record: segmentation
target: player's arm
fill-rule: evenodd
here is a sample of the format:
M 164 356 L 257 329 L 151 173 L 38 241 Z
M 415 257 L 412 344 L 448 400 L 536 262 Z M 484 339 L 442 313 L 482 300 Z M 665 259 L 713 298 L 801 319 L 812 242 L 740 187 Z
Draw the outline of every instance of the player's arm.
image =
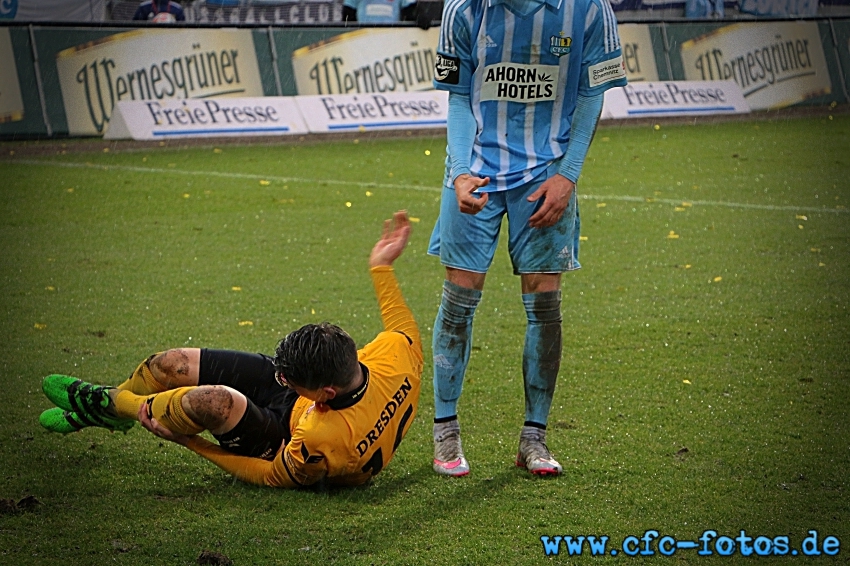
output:
M 570 131 L 570 137 L 566 152 L 560 164 L 558 173 L 576 185 L 589 148 L 597 127 L 603 104 L 604 95 L 602 93 L 590 96 L 578 95 Z
M 273 461 L 237 455 L 227 451 L 199 436 L 175 433 L 166 428 L 155 419 L 150 417 L 145 409 L 145 405 L 141 405 L 138 415 L 142 426 L 160 438 L 182 445 L 212 462 L 223 470 L 237 478 L 250 484 L 292 488 L 301 486 L 287 474 L 281 458 L 282 450 Z
M 622 86 L 626 82 L 615 18 L 608 0 L 593 0 L 588 13 L 583 50 L 584 55 L 580 74 L 576 108 L 571 125 L 569 143 L 560 164 L 558 173 L 546 180 L 536 192 L 529 196 L 530 202 L 545 197 L 544 203 L 529 220 L 529 225 L 538 228 L 554 225 L 562 216 L 568 205 L 581 171 L 601 113 L 604 91 L 615 86 Z M 599 79 L 593 69 L 601 71 Z
M 311 485 L 327 476 L 326 459 L 312 455 L 313 461 L 305 462 L 298 442 L 292 441 L 283 448 L 272 461 L 237 455 L 229 452 L 201 437 L 194 436 L 186 445 L 189 449 L 214 463 L 220 468 L 240 480 L 251 484 L 285 488 L 298 488 Z
M 409 239 L 411 228 L 408 216 L 404 210 L 394 213 L 393 219 L 385 222 L 381 238 L 374 246 L 369 258 L 370 272 L 380 308 L 384 330 L 401 332 L 410 339 L 415 349 L 421 357 L 422 345 L 418 327 L 413 316 L 402 295 L 392 267 L 393 262 L 403 253 Z
M 545 196 L 544 203 L 529 220 L 529 225 L 533 227 L 543 227 L 552 225 L 558 221 L 565 211 L 574 190 L 598 123 L 604 97 L 602 93 L 590 96 L 578 95 L 570 131 L 570 137 L 566 151 L 560 162 L 558 173 L 546 181 L 529 199 L 536 196 Z
M 193 436 L 185 445 L 189 449 L 212 462 L 220 468 L 240 480 L 250 484 L 276 486 L 280 482 L 276 481 L 275 462 L 261 459 L 237 455 L 223 449 L 219 446 L 199 436 Z M 297 487 L 293 485 L 284 485 L 281 487 Z
M 469 96 L 464 94 L 450 92 L 449 97 L 447 123 L 447 140 L 448 150 L 451 166 L 451 178 L 455 189 L 460 211 L 467 214 L 477 214 L 486 204 L 488 197 L 487 193 L 482 193 L 478 196 L 474 196 L 475 191 L 489 184 L 489 177 L 482 178 L 471 176 L 470 171 L 470 164 L 473 146 L 477 130 L 477 124 L 472 110 Z

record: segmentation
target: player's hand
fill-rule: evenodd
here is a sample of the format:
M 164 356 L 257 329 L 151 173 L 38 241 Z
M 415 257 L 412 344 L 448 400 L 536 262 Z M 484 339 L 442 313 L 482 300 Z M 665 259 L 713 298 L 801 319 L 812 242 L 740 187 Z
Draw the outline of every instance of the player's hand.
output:
M 175 433 L 164 427 L 154 418 L 148 416 L 148 404 L 144 403 L 140 408 L 138 412 L 139 421 L 142 427 L 160 438 L 185 446 L 189 441 L 191 436 Z
M 478 189 L 489 184 L 490 178 L 488 177 L 481 178 L 472 176 L 468 174 L 461 174 L 454 181 L 455 190 L 459 208 L 462 213 L 474 215 L 481 211 L 487 203 L 489 197 L 487 193 L 482 193 L 474 194 Z
M 407 212 L 402 210 L 394 213 L 393 218 L 384 222 L 382 235 L 378 242 L 374 246 L 370 255 L 369 263 L 370 267 L 385 266 L 392 265 L 395 260 L 401 255 L 408 242 L 411 230 L 410 221 Z
M 538 189 L 526 199 L 530 202 L 534 202 L 542 198 L 545 199 L 540 207 L 529 219 L 529 226 L 533 228 L 543 228 L 555 225 L 561 218 L 569 203 L 576 184 L 560 174 L 555 174 L 542 183 Z

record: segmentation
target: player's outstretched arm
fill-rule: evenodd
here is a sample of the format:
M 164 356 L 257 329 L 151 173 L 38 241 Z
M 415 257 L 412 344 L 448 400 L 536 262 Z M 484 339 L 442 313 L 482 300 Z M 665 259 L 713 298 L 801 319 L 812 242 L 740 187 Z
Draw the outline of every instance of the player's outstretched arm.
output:
M 375 245 L 370 255 L 369 264 L 371 268 L 382 266 L 391 266 L 396 259 L 402 254 L 408 242 L 411 230 L 410 221 L 406 211 L 401 210 L 394 213 L 393 218 L 384 221 L 383 230 L 381 237 Z
M 374 246 L 369 259 L 370 271 L 380 307 L 383 324 L 386 331 L 397 331 L 406 335 L 412 342 L 420 357 L 422 349 L 420 334 L 412 313 L 403 298 L 393 271 L 392 264 L 403 252 L 408 242 L 411 230 L 410 222 L 406 211 L 399 211 L 394 214 L 392 219 L 385 221 L 381 238 Z
M 142 426 L 155 435 L 161 438 L 184 446 L 210 461 L 226 472 L 244 482 L 259 485 L 293 488 L 299 486 L 278 471 L 273 461 L 237 455 L 229 452 L 197 435 L 187 435 L 174 433 L 160 424 L 155 418 L 149 417 L 145 405 L 139 408 L 138 417 Z

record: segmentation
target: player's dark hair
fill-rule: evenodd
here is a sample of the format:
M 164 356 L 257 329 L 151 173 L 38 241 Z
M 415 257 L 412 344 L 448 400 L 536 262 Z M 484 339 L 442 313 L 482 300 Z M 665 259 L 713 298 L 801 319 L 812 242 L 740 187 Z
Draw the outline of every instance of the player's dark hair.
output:
M 355 342 L 345 331 L 335 325 L 325 322 L 320 324 L 308 324 L 292 332 L 280 341 L 276 347 L 274 361 L 276 371 L 280 372 L 287 383 L 308 389 L 314 390 L 329 386 L 347 386 L 360 370 Z

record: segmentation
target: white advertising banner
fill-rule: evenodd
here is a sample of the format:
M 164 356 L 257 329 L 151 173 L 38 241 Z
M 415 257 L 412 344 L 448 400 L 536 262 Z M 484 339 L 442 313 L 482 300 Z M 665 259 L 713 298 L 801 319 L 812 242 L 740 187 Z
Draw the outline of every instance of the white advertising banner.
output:
M 439 28 L 432 28 L 427 31 L 416 28 L 383 29 L 367 28 L 339 35 L 315 44 L 297 49 L 292 53 L 292 62 L 298 95 L 386 93 L 431 90 Z
M 1 0 L 0 5 L 0 18 L 26 22 L 33 21 L 62 22 L 104 22 L 106 11 L 106 0 L 100 0 Z
M 203 29 L 157 30 L 145 29 L 116 34 L 97 41 L 67 49 L 57 54 L 57 67 L 70 135 L 97 135 L 103 133 L 116 104 L 123 101 L 165 101 L 171 99 L 192 99 L 231 96 L 245 97 L 264 96 L 251 30 Z
M 0 123 L 23 120 L 24 110 L 18 75 L 10 36 L 8 28 L 0 28 Z
M 447 92 L 432 90 L 415 93 L 394 93 L 350 95 L 328 95 L 298 96 L 296 100 L 310 132 L 348 132 L 401 129 L 410 128 L 445 128 L 448 106 L 448 97 Z
M 768 109 L 785 107 L 815 97 L 831 93 L 831 83 L 816 22 L 786 22 L 752 23 L 728 25 L 703 36 L 685 42 L 680 46 L 686 80 L 734 80 L 740 87 L 751 109 Z
M 639 82 L 606 91 L 603 105 L 602 118 L 630 118 L 684 116 L 722 114 L 749 113 L 750 109 L 739 87 L 734 81 L 665 81 L 661 82 Z
M 145 140 L 199 137 L 230 137 L 299 134 L 306 134 L 308 130 L 293 97 L 257 97 L 251 98 L 194 99 L 154 101 L 121 101 L 117 105 L 103 139 L 124 139 Z
M 655 81 L 659 79 L 655 57 L 648 24 L 619 24 L 618 29 L 627 78 L 629 82 Z

